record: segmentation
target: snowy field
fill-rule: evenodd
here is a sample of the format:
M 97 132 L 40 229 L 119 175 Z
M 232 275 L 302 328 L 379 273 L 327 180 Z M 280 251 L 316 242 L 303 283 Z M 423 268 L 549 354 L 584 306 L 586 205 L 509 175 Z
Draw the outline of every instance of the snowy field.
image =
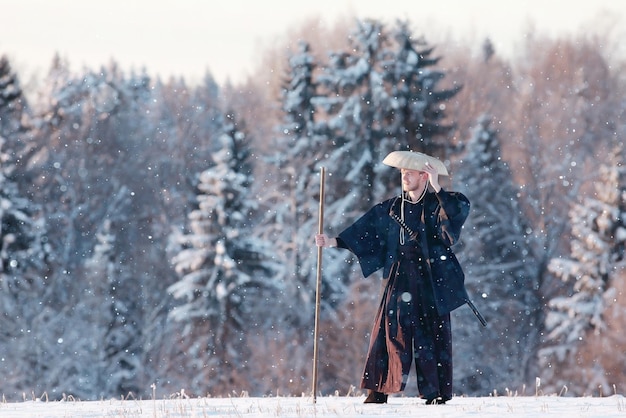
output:
M 593 417 L 603 418 L 626 417 L 626 398 L 620 395 L 606 397 L 584 397 L 574 398 L 551 396 L 503 397 L 455 397 L 445 405 L 426 406 L 421 399 L 405 397 L 391 397 L 386 405 L 363 404 L 364 397 L 318 397 L 314 404 L 312 398 L 302 397 L 279 397 L 257 398 L 252 397 L 146 400 L 69 401 L 59 402 L 50 401 L 0 402 L 0 418 L 64 418 L 79 417 L 83 418 L 100 417 L 118 418 L 233 417 L 257 418 L 274 417 L 358 417 L 362 418 L 387 416 L 392 417 L 413 417 L 446 418 L 475 417 L 512 418 L 516 417 L 535 418 L 557 417 L 562 418 Z

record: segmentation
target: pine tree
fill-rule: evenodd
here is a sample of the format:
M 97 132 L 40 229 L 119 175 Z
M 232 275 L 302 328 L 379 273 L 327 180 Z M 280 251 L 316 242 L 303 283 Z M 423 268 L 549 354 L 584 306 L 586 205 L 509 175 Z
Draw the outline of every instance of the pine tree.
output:
M 7 56 L 0 56 L 0 133 L 6 137 L 11 136 L 15 133 L 23 130 L 22 119 L 22 115 L 27 106 L 23 94 L 18 77 L 13 72 Z
M 393 40 L 393 46 L 383 56 L 379 65 L 386 92 L 383 111 L 378 116 L 384 135 L 379 144 L 379 159 L 394 150 L 409 150 L 427 153 L 446 161 L 457 147 L 449 142 L 449 135 L 454 126 L 446 122 L 445 103 L 460 91 L 460 86 L 438 91 L 438 86 L 445 76 L 445 72 L 432 68 L 439 63 L 440 58 L 431 57 L 435 47 L 430 47 L 424 39 L 416 37 L 407 22 L 399 21 L 390 30 L 390 36 Z M 375 185 L 377 196 L 384 195 L 389 188 L 398 188 L 398 178 L 392 170 L 380 170 L 378 180 Z
M 483 116 L 479 120 L 467 144 L 466 149 L 455 175 L 458 189 L 464 192 L 471 202 L 471 212 L 465 225 L 459 258 L 466 274 L 466 281 L 471 294 L 480 297 L 475 301 L 490 323 L 484 329 L 467 309 L 456 313 L 455 323 L 456 362 L 457 378 L 464 393 L 485 394 L 494 389 L 514 388 L 520 389 L 537 376 L 532 374 L 538 347 L 538 337 L 541 326 L 536 320 L 541 308 L 537 295 L 537 270 L 528 235 L 527 223 L 518 201 L 518 189 L 514 184 L 509 166 L 502 158 L 497 132 L 491 127 L 489 117 Z M 482 344 L 486 340 L 490 341 L 489 345 Z
M 317 218 L 317 203 L 316 199 L 319 188 L 318 164 L 322 158 L 326 145 L 323 137 L 316 133 L 316 112 L 314 104 L 318 87 L 313 78 L 317 65 L 307 43 L 300 43 L 298 51 L 289 58 L 289 70 L 282 89 L 282 107 L 284 114 L 284 120 L 281 127 L 282 135 L 277 139 L 278 151 L 272 158 L 272 165 L 276 168 L 279 187 L 274 192 L 264 189 L 264 198 L 272 204 L 272 210 L 263 222 L 272 224 L 270 239 L 276 243 L 279 256 L 282 256 L 285 265 L 286 281 L 289 285 L 285 297 L 287 321 L 302 329 L 301 325 L 309 323 L 312 315 L 313 303 L 312 294 L 313 279 L 312 275 L 314 258 L 310 238 L 310 229 Z M 296 307 L 302 302 L 306 303 L 306 307 Z
M 616 370 L 607 370 L 602 355 L 589 359 L 587 353 L 592 350 L 600 350 L 603 340 L 611 337 L 607 319 L 607 312 L 623 286 L 624 254 L 626 239 L 626 171 L 623 164 L 622 149 L 618 146 L 610 155 L 606 164 L 602 165 L 599 171 L 600 178 L 595 182 L 595 196 L 586 198 L 583 202 L 574 204 L 570 209 L 571 239 L 571 253 L 569 257 L 553 258 L 548 266 L 549 270 L 566 284 L 566 292 L 550 300 L 545 325 L 548 332 L 546 346 L 541 353 L 541 363 L 545 368 L 549 385 L 556 390 L 566 387 L 574 394 L 590 393 L 600 388 L 600 392 L 612 393 L 611 385 L 617 383 L 623 374 L 621 367 Z
M 407 22 L 398 22 L 393 29 L 393 36 L 397 45 L 391 58 L 386 63 L 385 80 L 392 86 L 390 95 L 396 103 L 393 108 L 398 110 L 393 112 L 392 137 L 396 139 L 399 148 L 407 148 L 417 151 L 427 152 L 439 156 L 444 157 L 449 144 L 440 140 L 447 139 L 446 135 L 451 131 L 453 125 L 446 124 L 445 102 L 455 96 L 462 89 L 458 85 L 450 89 L 438 90 L 438 84 L 446 77 L 443 71 L 431 68 L 439 63 L 440 59 L 431 57 L 435 47 L 429 47 L 424 39 L 415 37 Z
M 181 280 L 170 286 L 169 292 L 182 303 L 171 312 L 171 319 L 185 324 L 185 337 L 191 342 L 187 350 L 191 388 L 196 393 L 204 394 L 206 389 L 215 393 L 226 393 L 244 381 L 237 374 L 246 373 L 244 337 L 250 318 L 254 318 L 254 313 L 249 310 L 262 288 L 272 285 L 268 278 L 274 270 L 266 243 L 245 232 L 251 230 L 256 202 L 249 197 L 252 177 L 251 155 L 246 134 L 232 114 L 221 138 L 223 148 L 214 154 L 215 165 L 200 174 L 198 186 L 198 208 L 188 214 L 190 233 L 178 237 L 184 247 L 173 260 Z
M 136 396 L 139 392 L 138 374 L 141 369 L 141 339 L 142 331 L 141 316 L 138 312 L 138 300 L 132 287 L 132 279 L 129 275 L 127 266 L 120 262 L 119 246 L 116 242 L 115 223 L 106 218 L 97 236 L 98 242 L 94 249 L 93 255 L 88 261 L 86 267 L 96 282 L 100 282 L 101 295 L 108 309 L 100 313 L 99 329 L 102 333 L 100 348 L 100 368 L 95 389 L 100 391 L 99 396 L 109 396 L 113 394 L 120 396 Z M 117 212 L 123 213 L 123 206 L 128 203 L 128 194 L 121 190 L 120 197 L 112 204 Z
M 384 148 L 382 144 L 385 137 L 384 115 L 390 111 L 391 103 L 383 77 L 382 61 L 389 53 L 390 46 L 387 33 L 383 25 L 375 20 L 360 21 L 350 37 L 350 50 L 332 53 L 327 67 L 322 68 L 316 80 L 319 86 L 315 104 L 319 118 L 316 125 L 316 133 L 326 139 L 324 158 L 318 164 L 327 167 L 328 179 L 325 206 L 325 232 L 332 236 L 359 217 L 367 209 L 380 200 L 377 169 L 383 157 Z M 360 269 L 350 254 L 344 251 L 324 251 L 324 290 L 321 301 L 333 308 L 345 298 L 350 279 L 360 277 Z M 311 232 L 316 231 L 314 217 L 306 229 Z M 311 234 L 306 241 L 311 242 Z
M 375 201 L 375 178 L 374 167 L 380 160 L 378 153 L 378 146 L 384 135 L 379 116 L 389 108 L 385 103 L 388 99 L 379 64 L 387 49 L 387 34 L 380 22 L 369 20 L 357 23 L 357 28 L 351 36 L 351 51 L 334 53 L 331 57 L 329 64 L 319 76 L 321 94 L 316 100 L 317 105 L 326 117 L 324 123 L 319 125 L 320 132 L 326 136 L 332 145 L 323 163 L 329 167 L 333 177 L 333 187 L 329 194 L 329 213 L 332 225 L 341 226 L 339 221 L 332 222 L 334 216 L 355 217 Z
M 39 206 L 28 197 L 27 191 L 21 187 L 30 177 L 24 157 L 24 145 L 23 136 L 28 128 L 24 124 L 26 104 L 17 76 L 12 72 L 7 58 L 3 56 L 0 60 L 0 330 L 0 350 L 4 359 L 0 364 L 6 394 L 11 395 L 25 390 L 42 389 L 36 383 L 45 373 L 47 365 L 41 353 L 45 350 L 45 324 L 50 304 L 48 284 L 50 249 L 47 243 L 46 224 Z
M 4 140 L 4 158 L 10 158 L 2 164 L 15 165 L 15 170 L 19 172 L 13 179 L 23 195 L 27 197 L 31 195 L 30 185 L 35 181 L 36 176 L 30 168 L 33 156 L 37 151 L 35 144 L 31 140 L 31 127 L 29 122 L 30 108 L 23 91 L 18 76 L 13 72 L 7 56 L 0 56 L 0 135 Z
M 400 22 L 391 29 L 374 20 L 361 21 L 351 37 L 352 42 L 350 52 L 335 52 L 317 79 L 321 87 L 319 97 L 315 101 L 322 119 L 318 124 L 318 130 L 326 135 L 332 146 L 324 162 L 333 172 L 333 193 L 328 196 L 332 202 L 328 212 L 341 214 L 342 220 L 330 220 L 339 227 L 348 218 L 356 216 L 375 202 L 389 196 L 391 187 L 399 188 L 397 176 L 379 163 L 391 150 L 409 149 L 447 158 L 452 147 L 444 141 L 453 126 L 445 124 L 445 102 L 459 92 L 460 87 L 438 91 L 438 84 L 446 74 L 430 68 L 438 63 L 438 59 L 429 57 L 434 48 L 426 48 L 423 40 L 416 41 L 408 25 Z
M 22 196 L 13 178 L 17 174 L 5 149 L 5 140 L 0 134 L 0 326 L 1 332 L 0 347 L 4 360 L 0 365 L 6 386 L 5 393 L 9 394 L 13 391 L 21 391 L 26 389 L 25 383 L 35 384 L 42 376 L 46 367 L 45 359 L 38 355 L 38 339 L 44 336 L 38 333 L 45 330 L 37 325 L 45 316 L 49 302 L 46 278 L 49 250 L 45 243 L 45 223 L 38 213 L 34 204 Z

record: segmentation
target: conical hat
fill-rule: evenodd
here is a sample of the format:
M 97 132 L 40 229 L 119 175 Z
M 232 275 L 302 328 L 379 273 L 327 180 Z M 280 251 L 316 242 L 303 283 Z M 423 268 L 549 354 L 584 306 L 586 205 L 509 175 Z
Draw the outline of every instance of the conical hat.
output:
M 426 163 L 428 163 L 437 170 L 438 174 L 448 176 L 448 171 L 444 164 L 438 159 L 422 153 L 409 151 L 393 151 L 384 158 L 383 163 L 392 167 L 423 171 Z

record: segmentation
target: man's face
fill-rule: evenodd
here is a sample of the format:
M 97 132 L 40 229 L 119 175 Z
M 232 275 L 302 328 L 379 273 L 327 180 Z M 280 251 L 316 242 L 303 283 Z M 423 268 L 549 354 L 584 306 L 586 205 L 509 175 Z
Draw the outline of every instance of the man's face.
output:
M 423 190 L 423 188 L 428 179 L 428 174 L 422 171 L 406 169 L 401 169 L 402 186 L 404 191 L 408 192 L 419 191 Z

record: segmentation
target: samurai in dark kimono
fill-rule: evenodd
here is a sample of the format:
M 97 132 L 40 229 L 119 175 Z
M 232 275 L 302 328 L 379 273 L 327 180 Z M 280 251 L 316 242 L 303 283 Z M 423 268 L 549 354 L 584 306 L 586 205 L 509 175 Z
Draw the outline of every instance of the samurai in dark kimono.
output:
M 370 389 L 365 403 L 386 403 L 388 394 L 403 391 L 414 359 L 419 392 L 428 404 L 442 404 L 452 398 L 452 353 L 450 312 L 468 302 L 473 309 L 464 285 L 464 274 L 451 248 L 459 239 L 462 227 L 469 213 L 470 203 L 463 194 L 443 190 L 438 183 L 438 174 L 447 175 L 447 170 L 439 160 L 423 154 L 397 150 L 384 159 L 384 163 L 401 169 L 403 185 L 402 195 L 377 204 L 335 238 L 329 238 L 324 234 L 316 235 L 316 244 L 322 246 L 335 246 L 350 250 L 358 259 L 365 278 L 382 268 L 384 279 L 384 291 L 376 316 L 360 388 Z

